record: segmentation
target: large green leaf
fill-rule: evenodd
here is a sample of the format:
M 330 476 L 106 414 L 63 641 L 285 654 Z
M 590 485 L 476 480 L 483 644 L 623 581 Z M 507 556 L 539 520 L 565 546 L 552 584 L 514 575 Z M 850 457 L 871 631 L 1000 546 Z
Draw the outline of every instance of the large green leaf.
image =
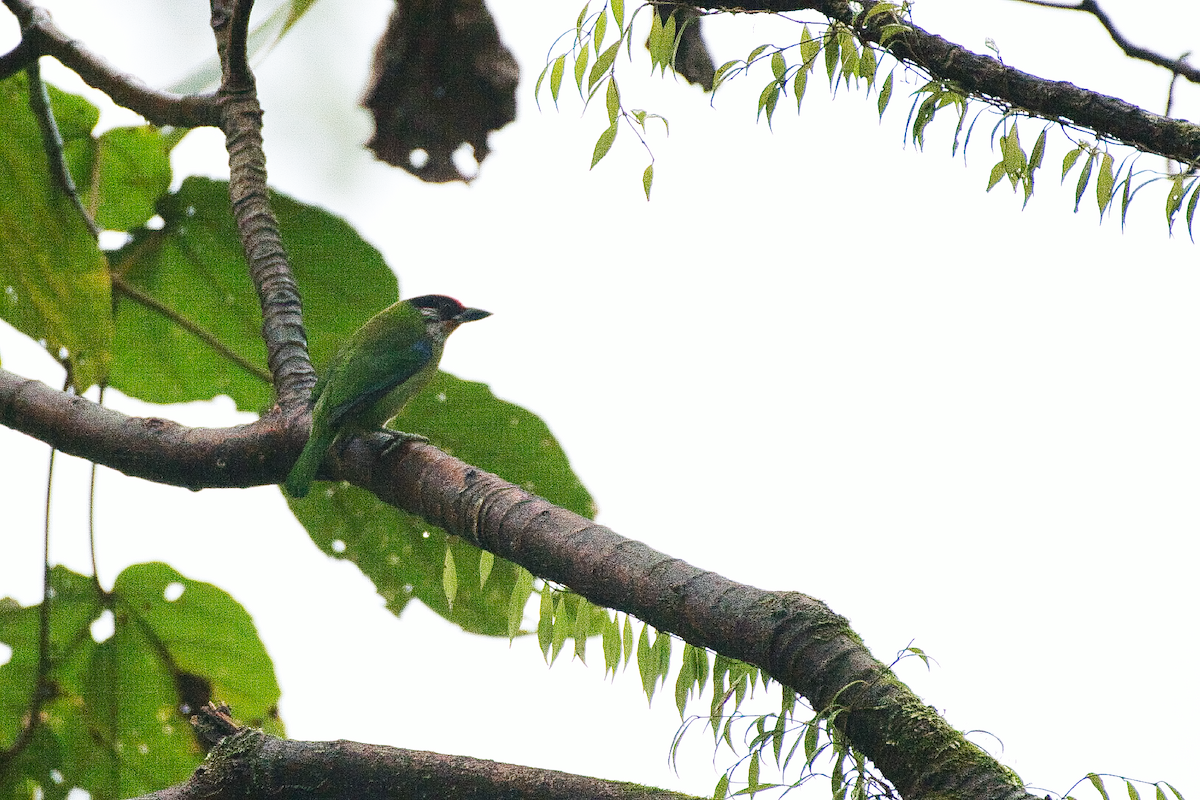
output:
M 56 566 L 52 571 L 50 699 L 42 706 L 43 723 L 0 779 L 0 797 L 63 797 L 72 786 L 87 790 L 95 800 L 140 795 L 186 778 L 203 757 L 186 718 L 190 709 L 212 698 L 230 701 L 238 718 L 282 735 L 275 709 L 279 693 L 272 666 L 245 610 L 225 593 L 211 585 L 189 580 L 162 563 L 128 567 L 118 578 L 112 592 L 102 596 L 92 579 Z M 0 641 L 12 648 L 11 660 L 0 668 L 0 748 L 8 748 L 17 739 L 32 696 L 37 665 L 39 606 L 22 607 L 9 599 L 0 602 Z M 95 641 L 90 628 L 107 607 L 113 612 L 114 633 L 102 642 Z
M 511 594 L 521 568 L 498 558 L 482 588 L 479 579 L 480 551 L 413 516 L 385 504 L 367 492 L 345 484 L 321 483 L 306 499 L 288 501 L 316 544 L 329 554 L 352 561 L 371 579 L 393 613 L 399 614 L 411 598 L 417 598 L 439 614 L 470 632 L 499 636 L 508 635 L 508 611 Z M 444 450 L 589 518 L 596 513 L 592 498 L 572 471 L 564 452 L 542 420 L 523 408 L 496 398 L 485 384 L 464 381 L 442 371 L 404 410 L 394 423 L 405 431 L 423 434 Z M 447 546 L 452 552 L 457 586 L 453 604 L 448 603 L 443 583 Z
M 372 582 L 390 610 L 398 616 L 411 599 L 418 599 L 444 618 L 475 634 L 507 636 L 507 608 L 521 567 L 496 558 L 486 583 L 480 587 L 479 572 L 480 551 L 456 537 L 449 537 L 443 531 L 378 500 L 373 494 L 346 483 L 324 483 L 302 500 L 288 499 L 293 511 L 318 546 L 330 556 L 351 560 Z M 458 586 L 453 605 L 449 604 L 442 584 L 448 546 L 456 566 Z
M 113 256 L 114 271 L 126 283 L 153 300 L 157 308 L 117 291 L 116 339 L 111 384 L 123 392 L 151 402 L 174 403 L 230 395 L 240 409 L 259 411 L 271 404 L 271 387 L 252 369 L 266 366 L 259 303 L 247 272 L 236 227 L 229 210 L 228 183 L 193 177 L 158 205 L 165 224 L 161 230 L 138 230 L 129 244 Z M 271 200 L 297 280 L 305 292 L 305 319 L 312 359 L 320 365 L 371 314 L 397 300 L 398 285 L 379 253 L 342 220 L 322 210 L 274 193 Z M 252 366 L 248 369 L 185 328 L 180 319 L 217 338 L 221 346 Z
M 111 297 L 106 261 L 77 210 L 51 176 L 38 124 L 28 106 L 28 83 L 23 73 L 0 83 L 0 231 L 0 317 L 45 346 L 55 357 L 69 356 L 75 386 L 81 390 L 104 380 L 108 371 L 112 344 Z M 92 145 L 91 132 L 98 118 L 98 111 L 83 99 L 48 88 L 68 162 L 74 173 L 88 164 Z
M 96 222 L 102 229 L 128 231 L 146 222 L 156 213 L 155 205 L 168 191 L 172 179 L 167 144 L 159 129 L 148 126 L 118 128 L 107 131 L 94 141 L 92 171 L 96 176 L 86 182 L 85 201 L 96 208 Z

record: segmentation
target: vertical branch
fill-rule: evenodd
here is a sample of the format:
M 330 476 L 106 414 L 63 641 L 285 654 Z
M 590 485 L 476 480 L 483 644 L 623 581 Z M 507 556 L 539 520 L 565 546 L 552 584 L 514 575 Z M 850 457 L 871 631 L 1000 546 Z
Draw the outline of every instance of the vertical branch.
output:
M 263 112 L 257 98 L 255 82 L 247 61 L 246 40 L 252 0 L 211 0 L 211 21 L 222 66 L 222 85 L 219 91 L 221 127 L 225 135 L 230 167 L 230 202 L 252 278 L 258 292 L 263 316 L 263 334 L 268 353 L 268 362 L 280 407 L 288 412 L 305 407 L 316 378 L 308 353 L 301 317 L 301 299 L 282 242 L 277 220 L 269 204 L 266 166 L 261 134 Z

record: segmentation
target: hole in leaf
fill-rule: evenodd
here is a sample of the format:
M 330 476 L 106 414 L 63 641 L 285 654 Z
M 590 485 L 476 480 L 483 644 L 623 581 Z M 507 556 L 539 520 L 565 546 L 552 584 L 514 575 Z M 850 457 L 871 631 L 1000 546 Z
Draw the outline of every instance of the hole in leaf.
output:
M 101 250 L 108 251 L 116 250 L 128 243 L 132 238 L 128 233 L 117 231 L 110 231 L 106 230 L 99 233 L 98 244 Z
M 478 174 L 479 168 L 479 164 L 474 155 L 474 148 L 468 142 L 463 142 L 452 154 L 451 159 L 461 175 L 468 179 L 474 178 Z
M 409 161 L 413 168 L 420 170 L 423 169 L 429 160 L 429 153 L 425 150 L 421 148 L 416 148 L 409 153 Z
M 109 610 L 104 610 L 98 618 L 92 622 L 89 627 L 92 638 L 98 643 L 102 643 L 112 637 L 115 631 L 115 621 L 113 613 Z
M 13 652 L 12 647 L 0 641 L 0 666 L 3 666 L 11 660 Z
M 331 544 L 331 549 L 336 553 L 342 553 L 346 551 L 347 546 L 345 542 L 341 540 L 334 540 Z
M 185 586 L 178 582 L 172 582 L 166 586 L 163 595 L 165 600 L 169 602 L 173 602 L 179 599 L 183 594 L 185 590 Z

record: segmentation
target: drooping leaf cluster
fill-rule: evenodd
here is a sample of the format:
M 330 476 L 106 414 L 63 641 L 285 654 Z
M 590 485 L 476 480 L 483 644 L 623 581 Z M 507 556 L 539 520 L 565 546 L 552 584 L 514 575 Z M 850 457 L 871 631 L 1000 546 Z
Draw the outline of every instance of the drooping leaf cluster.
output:
M 1123 226 L 1133 197 L 1148 184 L 1166 181 L 1165 215 L 1169 234 L 1182 209 L 1191 237 L 1195 211 L 1200 202 L 1200 189 L 1193 165 L 1176 165 L 1165 173 L 1137 168 L 1138 154 L 1130 150 L 1116 169 L 1113 151 L 1124 146 L 1098 138 L 1092 143 L 1080 136 L 1080 130 L 1060 120 L 1044 125 L 1029 153 L 1019 144 L 1018 121 L 1031 116 L 994 98 L 973 96 L 952 82 L 928 78 L 914 92 L 904 134 L 917 148 L 924 149 L 927 128 L 945 108 L 953 109 L 956 121 L 950 154 L 966 153 L 974 126 L 984 111 L 999 110 L 1001 117 L 993 129 L 991 144 L 1001 156 L 988 175 L 988 191 L 1006 177 L 1015 191 L 1022 189 L 1024 208 L 1034 193 L 1034 176 L 1046 153 L 1048 130 L 1058 126 L 1071 146 L 1064 159 L 1063 177 L 1084 153 L 1075 193 L 1075 212 L 1096 168 L 1095 192 L 1100 221 L 1119 197 Z M 799 113 L 811 74 L 822 64 L 832 92 L 852 85 L 874 95 L 881 120 L 895 92 L 898 61 L 886 50 L 888 42 L 909 28 L 910 4 L 878 2 L 865 9 L 852 27 L 834 19 L 822 24 L 802 23 L 799 41 L 787 45 L 759 44 L 743 59 L 728 60 L 716 69 L 712 91 L 733 78 L 749 75 L 752 67 L 765 61 L 771 74 L 758 95 L 755 116 L 771 125 L 780 100 L 790 89 Z M 592 168 L 612 149 L 620 119 L 630 124 L 645 148 L 645 120 L 657 116 L 642 110 L 626 111 L 620 102 L 615 57 L 623 41 L 632 62 L 633 23 L 639 12 L 652 6 L 639 6 L 625 25 L 623 2 L 607 2 L 596 13 L 589 13 L 590 2 L 578 14 L 569 49 L 549 59 L 535 87 L 535 98 L 546 75 L 556 107 L 567 61 L 573 61 L 574 76 L 586 107 L 598 90 L 606 85 L 608 124 L 596 141 L 591 162 Z M 672 69 L 682 33 L 671 14 L 665 22 L 652 12 L 647 44 L 652 72 Z M 610 13 L 615 23 L 619 39 L 601 52 Z M 653 174 L 653 153 L 642 183 L 648 200 Z M 876 38 L 868 41 L 859 32 L 871 27 Z M 589 71 L 589 43 L 598 57 Z M 876 81 L 888 60 L 892 62 L 881 84 Z M 980 106 L 970 124 L 966 124 L 972 104 Z M 903 65 L 908 74 L 920 75 L 912 64 Z

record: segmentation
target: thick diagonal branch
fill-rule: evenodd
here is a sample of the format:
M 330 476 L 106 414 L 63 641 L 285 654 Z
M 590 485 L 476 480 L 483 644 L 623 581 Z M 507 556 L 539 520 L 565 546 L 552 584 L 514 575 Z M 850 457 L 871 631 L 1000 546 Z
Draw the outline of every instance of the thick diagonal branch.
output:
M 382 455 L 387 439 L 367 436 L 351 443 L 333 464 L 335 475 L 375 492 L 380 498 L 520 565 L 542 578 L 566 585 L 596 604 L 625 611 L 691 643 L 755 665 L 805 696 L 816 709 L 829 709 L 834 702 L 844 710 L 837 717 L 854 746 L 868 756 L 904 797 L 913 799 L 934 794 L 1011 799 L 1027 797 L 1010 772 L 965 739 L 875 660 L 847 623 L 819 601 L 795 592 L 772 592 L 741 584 L 654 551 L 425 444 L 407 443 Z M 74 454 L 143 478 L 189 486 L 246 486 L 280 481 L 295 454 L 296 435 L 288 435 L 282 417 L 268 417 L 254 425 L 226 430 L 190 429 L 167 421 L 131 418 L 0 370 L 0 422 Z

